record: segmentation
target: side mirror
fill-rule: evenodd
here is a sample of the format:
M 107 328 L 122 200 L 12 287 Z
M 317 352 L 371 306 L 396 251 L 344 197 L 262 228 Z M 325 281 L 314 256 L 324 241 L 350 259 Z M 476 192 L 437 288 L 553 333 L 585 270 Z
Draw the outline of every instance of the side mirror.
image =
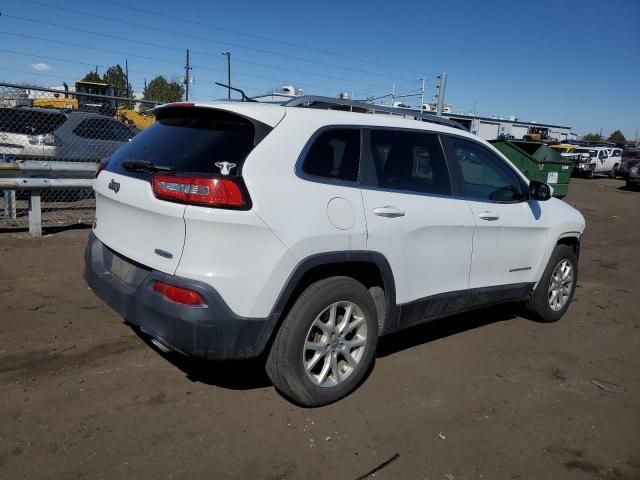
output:
M 531 181 L 529 187 L 529 193 L 531 199 L 541 201 L 545 201 L 551 198 L 552 194 L 551 187 L 547 184 L 542 182 L 536 181 Z

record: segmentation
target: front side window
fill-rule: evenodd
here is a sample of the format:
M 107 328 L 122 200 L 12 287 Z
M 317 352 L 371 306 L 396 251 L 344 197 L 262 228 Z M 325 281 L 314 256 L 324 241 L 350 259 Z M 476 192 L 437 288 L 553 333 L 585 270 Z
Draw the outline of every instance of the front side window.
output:
M 466 197 L 474 200 L 488 202 L 519 202 L 526 198 L 522 181 L 509 165 L 497 155 L 479 143 L 461 138 L 450 138 L 451 146 L 455 162 L 459 165 L 464 184 L 465 193 Z
M 302 166 L 302 170 L 305 174 L 328 179 L 354 182 L 358 180 L 360 157 L 360 129 L 340 129 L 336 128 L 324 131 L 314 140 L 305 157 Z
M 442 151 L 437 135 L 425 132 L 417 132 L 394 130 L 376 130 L 371 131 L 370 149 L 376 173 L 377 181 L 379 187 L 412 192 L 445 195 L 452 195 L 451 184 L 445 158 Z

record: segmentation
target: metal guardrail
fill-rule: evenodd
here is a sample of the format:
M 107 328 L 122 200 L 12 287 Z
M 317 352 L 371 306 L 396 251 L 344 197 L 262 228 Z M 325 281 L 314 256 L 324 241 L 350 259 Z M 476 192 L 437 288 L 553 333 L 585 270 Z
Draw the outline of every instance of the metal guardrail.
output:
M 95 217 L 95 204 L 92 183 L 97 163 L 127 143 L 141 131 L 153 123 L 153 117 L 146 113 L 158 102 L 0 82 L 0 188 L 0 231 L 29 228 L 33 235 L 40 235 L 42 228 L 67 226 L 82 223 L 92 223 Z
M 90 211 L 93 218 L 93 201 L 87 202 L 83 195 L 88 196 L 93 186 L 96 164 L 58 161 L 39 161 L 7 162 L 5 157 L 4 162 L 0 164 L 0 191 L 3 191 L 2 200 L 4 217 L 17 221 L 19 217 L 19 211 L 25 211 L 24 206 L 19 207 L 19 203 L 26 202 L 16 193 L 21 192 L 26 193 L 29 232 L 33 236 L 41 236 L 43 224 L 42 219 L 42 199 L 43 193 L 64 191 L 69 192 L 74 192 L 77 197 L 74 201 L 86 203 L 79 208 Z

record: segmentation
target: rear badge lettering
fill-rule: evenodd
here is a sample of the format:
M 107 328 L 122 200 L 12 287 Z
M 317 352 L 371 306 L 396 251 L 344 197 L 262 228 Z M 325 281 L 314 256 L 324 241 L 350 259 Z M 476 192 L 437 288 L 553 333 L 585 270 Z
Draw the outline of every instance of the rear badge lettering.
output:
M 108 185 L 108 187 L 109 189 L 114 191 L 117 194 L 120 188 L 120 183 L 117 182 L 113 179 L 112 178 Z
M 235 163 L 229 162 L 223 161 L 225 162 L 217 162 L 216 161 L 215 166 L 219 168 L 222 175 L 229 175 L 230 171 L 237 166 Z

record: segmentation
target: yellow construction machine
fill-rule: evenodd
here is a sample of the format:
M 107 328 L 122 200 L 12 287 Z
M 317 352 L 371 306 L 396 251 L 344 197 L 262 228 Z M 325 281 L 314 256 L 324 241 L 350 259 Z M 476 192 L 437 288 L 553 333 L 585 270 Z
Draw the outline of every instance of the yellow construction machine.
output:
M 47 108 L 55 108 L 88 111 L 113 116 L 118 120 L 139 130 L 143 130 L 155 121 L 154 115 L 148 114 L 142 114 L 132 109 L 118 106 L 116 100 L 112 98 L 107 98 L 101 99 L 96 97 L 83 95 L 84 94 L 100 95 L 106 97 L 116 97 L 116 92 L 114 86 L 106 83 L 98 82 L 77 81 L 75 84 L 75 93 L 71 92 L 65 93 L 63 98 L 58 94 L 52 97 L 37 98 L 33 99 L 31 103 L 33 107 Z M 68 92 L 68 85 L 64 83 L 65 92 Z

